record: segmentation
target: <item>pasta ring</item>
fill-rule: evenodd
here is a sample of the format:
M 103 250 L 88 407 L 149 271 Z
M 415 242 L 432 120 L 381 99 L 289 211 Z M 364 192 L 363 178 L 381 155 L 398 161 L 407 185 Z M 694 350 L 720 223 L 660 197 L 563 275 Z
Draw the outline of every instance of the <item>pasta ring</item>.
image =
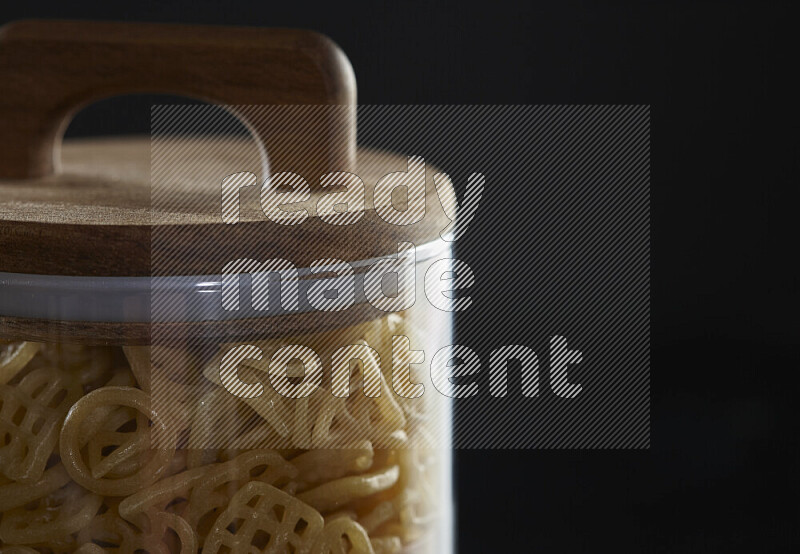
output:
M 165 471 L 169 465 L 175 450 L 174 447 L 154 449 L 152 457 L 142 464 L 137 472 L 131 475 L 117 479 L 95 478 L 84 460 L 81 451 L 82 441 L 81 430 L 82 424 L 95 409 L 114 405 L 130 407 L 145 415 L 157 426 L 164 427 L 164 423 L 156 412 L 152 410 L 149 396 L 138 388 L 109 386 L 90 392 L 75 403 L 70 410 L 63 424 L 60 439 L 60 453 L 66 468 L 72 478 L 87 489 L 105 496 L 126 496 L 154 483 Z M 134 456 L 147 450 L 141 438 L 142 431 L 138 431 L 128 444 L 120 446 L 123 455 Z

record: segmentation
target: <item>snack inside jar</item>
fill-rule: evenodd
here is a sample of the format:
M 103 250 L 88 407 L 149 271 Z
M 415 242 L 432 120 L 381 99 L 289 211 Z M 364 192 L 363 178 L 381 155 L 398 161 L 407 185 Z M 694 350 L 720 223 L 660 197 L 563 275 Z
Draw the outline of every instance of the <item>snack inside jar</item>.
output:
M 355 147 L 355 82 L 347 59 L 329 39 L 304 31 L 220 29 L 123 24 L 29 22 L 5 29 L 0 39 L 0 69 L 9 77 L 0 87 L 0 111 L 8 123 L 0 132 L 0 429 L 0 552 L 364 552 L 447 552 L 452 550 L 451 408 L 447 398 L 436 393 L 423 362 L 453 339 L 452 315 L 425 302 L 425 273 L 434 261 L 449 257 L 449 245 L 438 236 L 451 223 L 440 206 L 430 167 L 423 167 L 425 217 L 398 225 L 381 217 L 374 187 L 384 176 L 411 172 L 409 157 Z M 217 105 L 247 124 L 248 138 L 155 136 L 70 140 L 59 149 L 61 131 L 79 106 L 108 95 L 142 90 L 175 92 L 209 100 L 208 112 L 194 110 L 194 117 L 212 116 Z M 306 208 L 306 218 L 296 226 L 273 220 L 256 193 L 242 189 L 235 221 L 225 218 L 224 178 L 236 172 L 253 173 L 262 184 L 284 174 L 273 190 L 299 183 L 284 177 L 293 170 L 311 189 L 284 217 Z M 322 201 L 324 175 L 355 174 L 365 187 L 352 221 L 330 224 L 342 207 Z M 292 262 L 301 299 L 287 309 L 285 290 L 260 280 L 259 265 L 235 264 L 244 260 Z M 369 299 L 370 268 L 384 260 L 404 260 L 412 281 L 398 276 L 381 304 Z M 331 306 L 327 296 L 308 297 L 342 276 L 323 269 L 337 261 L 351 262 L 355 294 L 348 306 Z M 56 82 L 47 95 L 26 94 L 21 85 L 38 75 Z M 41 65 L 30 69 L 13 63 L 15 52 L 41 50 Z M 225 306 L 231 276 L 241 283 L 236 311 Z M 417 300 L 392 308 L 404 285 Z M 275 115 L 297 113 L 296 126 Z M 234 78 L 223 62 L 238 65 Z M 347 182 L 332 182 L 339 193 Z

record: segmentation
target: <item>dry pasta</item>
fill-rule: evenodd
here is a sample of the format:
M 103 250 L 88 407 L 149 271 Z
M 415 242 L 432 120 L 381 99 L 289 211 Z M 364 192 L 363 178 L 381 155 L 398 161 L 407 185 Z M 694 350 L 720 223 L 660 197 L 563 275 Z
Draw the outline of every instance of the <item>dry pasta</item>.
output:
M 330 357 L 338 346 L 348 345 L 361 361 L 346 369 L 350 380 L 334 383 L 334 391 L 348 385 L 356 394 L 336 396 L 322 386 L 304 399 L 292 402 L 267 388 L 262 399 L 240 399 L 225 391 L 215 370 L 216 357 L 194 370 L 203 380 L 170 383 L 176 392 L 176 421 L 156 410 L 151 393 L 159 384 L 150 368 L 150 347 L 99 347 L 0 341 L 0 554 L 77 552 L 82 554 L 155 552 L 248 553 L 252 552 L 397 553 L 410 546 L 417 548 L 440 514 L 435 485 L 442 461 L 435 453 L 407 447 L 410 439 L 424 432 L 425 414 L 418 404 L 394 398 L 379 360 L 391 356 L 391 334 L 402 328 L 402 317 L 396 315 L 313 337 L 320 357 Z M 151 433 L 155 428 L 171 435 L 171 446 L 154 448 Z M 259 342 L 267 358 L 289 340 Z M 255 375 L 266 370 L 264 363 L 248 361 L 241 367 Z

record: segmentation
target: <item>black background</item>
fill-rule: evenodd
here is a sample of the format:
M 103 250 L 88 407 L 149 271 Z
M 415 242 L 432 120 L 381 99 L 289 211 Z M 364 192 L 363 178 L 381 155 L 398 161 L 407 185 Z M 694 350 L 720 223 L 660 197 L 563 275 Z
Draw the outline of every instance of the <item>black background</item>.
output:
M 798 420 L 794 410 L 798 363 L 797 232 L 798 140 L 797 91 L 792 82 L 797 72 L 796 22 L 787 3 L 695 2 L 449 2 L 345 3 L 180 1 L 170 3 L 139 1 L 124 2 L 3 2 L 0 21 L 31 17 L 297 27 L 315 29 L 332 37 L 347 53 L 356 72 L 361 104 L 652 104 L 652 412 L 651 449 L 640 451 L 461 451 L 457 453 L 458 543 L 460 552 L 591 551 L 658 552 L 787 551 L 800 544 L 798 497 Z M 149 131 L 149 97 L 131 97 L 97 105 L 75 118 L 68 135 Z M 521 223 L 488 229 L 500 252 L 512 256 Z M 485 323 L 506 330 L 509 343 L 526 344 L 525 330 L 498 317 Z M 481 259 L 467 260 L 481 279 Z

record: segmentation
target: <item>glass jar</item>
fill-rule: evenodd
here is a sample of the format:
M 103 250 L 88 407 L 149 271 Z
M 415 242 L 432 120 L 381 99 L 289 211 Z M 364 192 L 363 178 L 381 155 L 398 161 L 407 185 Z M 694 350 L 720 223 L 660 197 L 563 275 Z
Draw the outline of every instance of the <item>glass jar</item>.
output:
M 0 260 L 0 542 L 3 552 L 447 552 L 452 550 L 451 409 L 446 397 L 437 394 L 422 363 L 452 340 L 452 315 L 426 301 L 425 276 L 437 259 L 448 258 L 449 246 L 434 239 L 447 222 L 438 211 L 421 224 L 390 233 L 375 220 L 337 240 L 352 267 L 357 290 L 366 289 L 365 276 L 385 258 L 410 262 L 416 301 L 400 310 L 375 306 L 366 293 L 356 293 L 350 309 L 310 309 L 308 295 L 338 282 L 325 272 L 298 265 L 300 301 L 295 309 L 253 307 L 257 279 L 239 281 L 242 309 L 235 314 L 223 308 L 231 276 L 195 271 L 197 247 L 184 239 L 181 251 L 170 250 L 170 274 L 154 270 L 158 229 L 142 212 L 150 196 L 149 140 L 124 139 L 65 142 L 59 174 L 35 155 L 0 167 L 0 250 L 8 254 Z M 99 92 L 73 99 L 68 83 L 62 96 L 73 103 L 130 87 L 124 64 L 145 52 L 167 63 L 196 49 L 203 56 L 238 40 L 266 46 L 267 55 L 294 67 L 297 43 L 335 66 L 323 68 L 324 79 L 352 80 L 345 57 L 326 41 L 300 32 L 271 49 L 273 38 L 226 29 L 209 48 L 204 28 L 33 23 L 5 31 L 0 66 L 8 63 L 10 50 L 61 41 L 78 52 L 99 50 L 117 58 L 114 71 L 88 70 Z M 334 228 L 282 244 L 282 258 L 332 260 L 331 251 L 314 252 L 330 242 Z M 369 188 L 388 166 L 374 163 L 377 156 L 399 170 L 406 159 L 363 151 L 373 174 L 362 177 Z M 219 236 L 203 246 L 215 255 L 238 257 Z M 255 132 L 280 165 L 280 146 L 257 125 Z M 418 243 L 411 258 L 386 249 L 386 245 Z M 50 53 L 38 71 L 56 71 L 63 62 Z M 161 90 L 164 83 L 142 73 L 143 87 Z M 205 95 L 245 103 L 237 91 Z M 52 114 L 39 104 L 30 111 L 59 119 L 70 110 Z M 202 234 L 214 226 L 192 220 L 187 227 Z M 51 149 L 50 137 L 37 136 L 35 148 Z M 370 235 L 346 255 L 356 235 Z M 181 84 L 179 92 L 194 93 L 193 84 Z M 9 133 L 0 132 L 0 144 L 10 145 Z M 341 149 L 345 158 L 355 151 L 354 144 Z M 207 194 L 219 206 L 218 188 Z M 276 247 L 260 244 L 262 257 Z M 0 109 L 8 113 L 13 102 L 7 100 Z M 340 133 L 354 141 L 353 128 Z
M 6 545 L 25 545 L 39 551 L 100 551 L 94 547 L 154 551 L 250 551 L 251 544 L 260 551 L 337 552 L 346 543 L 352 552 L 444 552 L 449 548 L 451 528 L 450 410 L 443 397 L 435 396 L 425 372 L 412 365 L 408 382 L 427 385 L 429 394 L 409 399 L 392 390 L 391 360 L 406 357 L 404 347 L 429 353 L 448 343 L 453 328 L 449 314 L 420 301 L 412 309 L 325 331 L 247 340 L 245 345 L 259 348 L 262 358 L 239 365 L 239 379 L 253 384 L 262 381 L 278 349 L 297 344 L 312 349 L 322 362 L 323 382 L 307 399 L 285 398 L 267 385 L 257 399 L 230 393 L 221 383 L 219 357 L 237 343 L 187 340 L 183 348 L 171 344 L 156 355 L 152 345 L 96 344 L 90 337 L 60 336 L 56 324 L 41 339 L 9 324 L 10 316 L 0 330 L 0 424 L 3 435 L 0 451 L 0 537 Z M 46 295 L 38 293 L 37 276 L 3 274 L 2 288 L 14 297 L 47 298 L 49 306 L 92 303 L 90 295 L 110 300 L 98 282 L 81 292 L 52 280 Z M 361 365 L 353 370 L 349 397 L 333 396 L 331 377 L 336 350 L 351 345 L 369 345 Z M 367 370 L 378 367 L 379 396 L 368 396 Z M 5 296 L 4 313 L 21 313 Z M 420 260 L 417 274 L 423 274 L 431 260 Z M 155 439 L 153 427 L 168 433 Z M 162 372 L 152 370 L 151 361 L 161 364 Z M 254 518 L 250 528 L 241 522 Z

